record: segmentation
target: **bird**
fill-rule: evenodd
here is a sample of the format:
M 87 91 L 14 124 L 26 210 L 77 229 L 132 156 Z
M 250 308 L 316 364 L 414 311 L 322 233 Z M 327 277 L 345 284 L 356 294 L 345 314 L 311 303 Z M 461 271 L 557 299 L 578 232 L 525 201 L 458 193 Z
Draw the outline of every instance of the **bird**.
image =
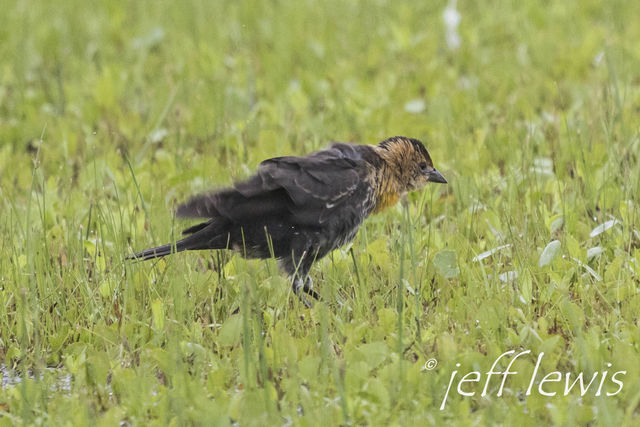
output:
M 446 184 L 447 180 L 434 166 L 431 158 L 423 143 L 417 139 L 399 136 L 394 136 L 373 145 L 334 142 L 327 148 L 301 157 L 289 156 L 270 158 L 260 163 L 255 174 L 229 187 L 196 195 L 177 207 L 176 217 L 197 219 L 203 221 L 183 230 L 183 239 L 130 255 L 126 259 L 145 260 L 162 257 L 185 250 L 232 250 L 247 258 L 276 258 L 281 271 L 288 275 L 293 291 L 307 306 L 311 306 L 305 294 L 319 301 L 319 295 L 313 288 L 313 282 L 309 274 L 312 264 L 334 250 L 352 241 L 365 219 L 394 205 L 407 193 L 424 188 L 428 182 Z

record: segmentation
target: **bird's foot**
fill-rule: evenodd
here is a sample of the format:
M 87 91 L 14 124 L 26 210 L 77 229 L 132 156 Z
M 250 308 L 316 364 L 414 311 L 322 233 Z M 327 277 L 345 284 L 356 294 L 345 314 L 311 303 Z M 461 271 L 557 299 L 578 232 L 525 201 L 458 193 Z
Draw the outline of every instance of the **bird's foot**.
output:
M 307 308 L 311 308 L 313 305 L 308 299 L 305 294 L 309 295 L 316 300 L 320 300 L 320 295 L 313 290 L 313 282 L 311 277 L 307 276 L 306 280 L 304 280 L 297 278 L 293 281 L 292 286 L 294 292 L 301 300 Z

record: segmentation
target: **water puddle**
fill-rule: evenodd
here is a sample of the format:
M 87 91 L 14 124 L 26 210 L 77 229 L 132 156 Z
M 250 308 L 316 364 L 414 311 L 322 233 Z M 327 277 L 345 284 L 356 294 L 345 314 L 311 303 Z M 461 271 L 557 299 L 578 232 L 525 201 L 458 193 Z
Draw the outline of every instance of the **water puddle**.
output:
M 61 368 L 44 368 L 42 372 L 38 375 L 38 378 L 41 382 L 47 380 L 52 383 L 50 386 L 50 390 L 52 394 L 61 392 L 67 394 L 71 392 L 72 386 L 72 378 L 71 374 L 62 372 Z M 22 383 L 23 377 L 21 372 L 9 368 L 4 364 L 0 364 L 0 368 L 1 382 L 0 389 L 3 390 L 18 386 Z M 36 379 L 34 373 L 30 370 L 28 375 L 30 379 Z

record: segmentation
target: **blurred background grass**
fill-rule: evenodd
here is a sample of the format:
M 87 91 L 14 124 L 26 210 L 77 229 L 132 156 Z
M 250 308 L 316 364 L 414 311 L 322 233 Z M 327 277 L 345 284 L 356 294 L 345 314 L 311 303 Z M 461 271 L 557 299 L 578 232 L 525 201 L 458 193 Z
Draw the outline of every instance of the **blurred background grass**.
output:
M 592 420 L 605 425 L 638 423 L 640 394 L 639 263 L 640 227 L 638 223 L 640 92 L 640 6 L 628 1 L 337 2 L 0 1 L 0 34 L 0 353 L 4 360 L 0 423 L 103 424 L 177 423 L 304 424 L 509 423 L 571 425 Z M 125 265 L 121 257 L 135 250 L 174 239 L 185 224 L 175 224 L 170 211 L 185 195 L 247 176 L 263 158 L 307 153 L 336 140 L 372 143 L 397 134 L 422 139 L 451 184 L 411 195 L 405 216 L 400 206 L 368 221 L 352 246 L 323 260 L 311 273 L 327 302 L 309 311 L 300 306 L 273 262 L 248 262 L 221 254 L 179 255 L 157 263 Z M 502 398 L 450 395 L 445 411 L 438 410 L 455 363 L 486 372 L 499 353 L 520 348 L 546 353 L 544 370 L 591 374 L 604 369 L 628 370 L 623 391 L 616 396 L 521 397 L 529 376 L 518 376 Z M 459 47 L 448 37 L 445 17 L 459 17 Z M 531 372 L 535 359 L 516 362 L 519 371 Z M 437 358 L 437 370 L 421 372 L 426 359 Z M 599 234 L 597 227 L 607 222 L 612 227 Z

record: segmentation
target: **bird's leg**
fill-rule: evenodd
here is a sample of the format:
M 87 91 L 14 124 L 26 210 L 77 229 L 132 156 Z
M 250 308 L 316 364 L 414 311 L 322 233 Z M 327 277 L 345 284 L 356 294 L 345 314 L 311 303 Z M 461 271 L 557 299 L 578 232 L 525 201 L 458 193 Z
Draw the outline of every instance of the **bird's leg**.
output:
M 320 295 L 316 292 L 313 289 L 313 282 L 312 278 L 308 275 L 304 283 L 303 289 L 302 290 L 307 294 L 312 297 L 316 300 L 320 300 Z
M 313 305 L 304 294 L 309 292 L 306 289 L 306 282 L 298 276 L 294 275 L 292 282 L 292 287 L 293 291 L 300 299 L 307 308 L 311 308 Z
M 292 287 L 294 292 L 301 300 L 307 308 L 311 308 L 313 305 L 308 299 L 305 294 L 306 294 L 318 301 L 320 300 L 320 295 L 312 289 L 313 287 L 313 282 L 310 276 L 307 275 L 306 279 L 303 279 L 296 275 L 292 282 Z
M 312 305 L 306 295 L 308 295 L 317 300 L 321 299 L 320 298 L 319 294 L 313 290 L 313 281 L 309 275 L 309 271 L 314 258 L 309 257 L 307 251 L 303 251 L 296 264 L 293 256 L 281 259 L 280 262 L 280 268 L 288 273 L 291 280 L 293 292 L 298 296 L 305 305 L 310 308 Z

